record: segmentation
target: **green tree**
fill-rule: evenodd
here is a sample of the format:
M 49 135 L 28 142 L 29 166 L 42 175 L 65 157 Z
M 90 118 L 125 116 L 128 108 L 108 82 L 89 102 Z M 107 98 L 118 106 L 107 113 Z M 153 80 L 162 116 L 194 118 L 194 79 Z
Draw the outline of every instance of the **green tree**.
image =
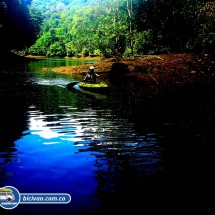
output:
M 28 7 L 32 1 L 30 0 L 0 0 L 0 37 L 1 53 L 7 50 L 16 49 L 20 50 L 27 46 L 34 43 L 36 37 L 34 25 L 32 22 L 30 13 L 29 12 Z
M 74 6 L 70 8 L 68 7 L 63 11 L 57 11 L 55 5 L 48 7 L 48 11 L 46 13 L 46 18 L 40 32 L 40 38 L 44 37 L 48 31 L 52 36 L 53 39 L 52 44 L 56 42 L 60 42 L 62 47 L 65 49 L 66 54 L 70 56 L 72 55 L 83 56 L 89 54 L 94 54 L 95 52 L 100 53 L 105 56 L 120 54 L 122 55 L 125 49 L 126 45 L 127 24 L 126 15 L 126 10 L 119 10 L 122 5 L 119 5 L 119 1 L 115 1 L 110 5 L 105 4 L 98 5 L 94 1 L 94 5 L 78 7 Z M 33 48 L 30 49 L 32 52 Z
M 49 32 L 45 33 L 44 34 L 44 35 L 38 39 L 34 45 L 30 47 L 28 51 L 30 54 L 37 55 L 45 55 L 45 56 L 49 54 L 50 54 L 50 47 L 54 42 L 54 38 L 53 34 L 52 34 Z
M 153 39 L 152 44 L 154 48 L 154 51 L 162 52 L 162 50 L 168 50 L 174 52 L 188 51 L 189 49 L 187 45 L 191 39 L 195 38 L 198 23 L 196 22 L 197 18 L 197 11 L 202 7 L 202 1 L 198 0 L 187 0 L 183 1 L 177 0 L 157 0 L 153 1 L 142 2 L 142 8 L 139 7 L 136 19 L 137 20 L 138 31 L 146 31 L 150 29 L 153 33 Z M 141 10 L 144 6 L 145 10 Z
M 198 12 L 198 17 L 197 21 L 199 25 L 198 26 L 196 36 L 193 43 L 191 44 L 197 49 L 200 47 L 202 51 L 209 51 L 209 52 L 214 54 L 215 52 L 215 7 L 215 2 L 208 2 L 204 4 Z
M 55 42 L 54 44 L 50 45 L 50 48 L 48 52 L 47 51 L 48 56 L 64 56 L 66 55 L 65 50 L 61 43 L 59 42 Z
M 135 41 L 134 46 L 134 53 L 136 54 L 140 54 L 151 53 L 149 52 L 154 49 L 152 47 L 153 41 L 153 34 L 152 30 L 148 29 L 150 30 L 148 30 L 141 32 L 136 33 L 134 40 Z
M 37 53 L 44 53 L 53 56 L 57 53 L 64 54 L 70 56 L 81 56 L 92 55 L 95 53 L 99 53 L 105 57 L 140 54 L 172 52 L 181 52 L 194 50 L 200 47 L 208 47 L 212 45 L 215 38 L 214 33 L 213 6 L 205 6 L 208 1 L 194 0 L 120 0 L 89 0 L 83 1 L 49 0 L 44 5 L 44 1 L 34 1 L 31 7 L 39 9 L 40 14 L 36 21 L 43 15 L 44 21 L 41 26 L 37 42 L 28 50 Z M 32 13 L 32 17 L 36 17 L 36 10 Z M 212 15 L 206 15 L 208 10 Z

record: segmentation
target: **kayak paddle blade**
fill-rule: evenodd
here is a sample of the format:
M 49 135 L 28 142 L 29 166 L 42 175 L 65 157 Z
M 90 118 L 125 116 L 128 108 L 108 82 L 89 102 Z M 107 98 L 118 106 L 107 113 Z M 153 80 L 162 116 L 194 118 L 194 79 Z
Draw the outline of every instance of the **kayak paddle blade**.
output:
M 67 88 L 70 88 L 74 86 L 80 82 L 78 81 L 74 82 L 76 81 L 72 82 L 68 84 L 67 83 Z

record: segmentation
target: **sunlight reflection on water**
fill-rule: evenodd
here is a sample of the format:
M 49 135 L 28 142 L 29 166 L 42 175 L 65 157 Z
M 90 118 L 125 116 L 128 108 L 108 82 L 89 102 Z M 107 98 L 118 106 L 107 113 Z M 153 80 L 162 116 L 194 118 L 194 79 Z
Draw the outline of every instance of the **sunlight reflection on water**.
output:
M 104 177 L 104 171 L 110 171 L 109 168 L 123 167 L 124 163 L 128 162 L 139 171 L 144 172 L 143 177 L 147 177 L 149 174 L 153 174 L 161 170 L 161 156 L 162 150 L 159 146 L 156 133 L 147 134 L 143 136 L 138 135 L 133 128 L 133 123 L 128 123 L 126 119 L 114 119 L 110 110 L 94 110 L 91 108 L 85 108 L 81 110 L 72 106 L 61 106 L 62 112 L 59 114 L 45 114 L 32 105 L 27 112 L 28 116 L 28 128 L 23 133 L 23 137 L 15 142 L 17 150 L 16 155 L 18 158 L 18 163 L 9 163 L 5 165 L 12 178 L 7 180 L 7 183 L 11 183 L 22 192 L 26 190 L 33 192 L 61 192 L 64 190 L 77 198 L 89 201 L 86 207 L 88 208 L 94 204 L 99 204 L 98 199 L 92 196 L 98 191 L 98 187 L 101 185 L 97 177 Z M 71 206 L 77 209 L 79 202 L 73 201 Z M 107 188 L 106 192 L 112 192 L 111 188 Z M 65 190 L 64 184 L 68 185 Z M 114 171 L 113 174 L 113 181 L 115 176 Z M 42 183 L 42 188 L 39 183 Z
M 28 113 L 29 115 L 29 120 L 28 125 L 29 129 L 23 132 L 23 135 L 27 135 L 34 136 L 34 140 L 38 136 L 43 139 L 39 140 L 45 145 L 56 144 L 62 144 L 69 143 L 71 147 L 76 147 L 79 151 L 86 151 L 107 152 L 111 151 L 122 154 L 138 154 L 138 165 L 140 165 L 140 157 L 141 155 L 143 163 L 152 161 L 155 162 L 161 162 L 159 155 L 161 151 L 156 138 L 156 133 L 147 134 L 144 136 L 139 136 L 135 131 L 132 123 L 128 123 L 126 119 L 112 119 L 110 110 L 97 111 L 90 108 L 87 108 L 81 111 L 74 107 L 68 106 L 60 106 L 64 113 L 65 114 L 59 114 L 45 115 L 34 107 L 31 107 Z M 99 111 L 99 117 L 97 116 Z
M 13 144 L 4 151 L 0 151 L 0 164 L 2 168 L 0 175 L 0 181 L 3 186 L 10 185 L 15 187 L 22 193 L 43 193 L 52 192 L 61 193 L 63 192 L 71 194 L 72 199 L 71 203 L 63 208 L 72 214 L 76 214 L 74 211 L 88 210 L 101 203 L 103 194 L 108 193 L 111 195 L 116 193 L 121 194 L 117 190 L 126 185 L 129 189 L 135 185 L 136 178 L 146 178 L 150 175 L 153 175 L 162 170 L 162 156 L 163 150 L 158 139 L 158 134 L 152 130 L 145 132 L 138 133 L 135 127 L 135 123 L 122 114 L 129 113 L 128 109 L 124 109 L 124 103 L 118 100 L 121 96 L 117 97 L 113 97 L 114 104 L 107 104 L 108 96 L 89 92 L 76 88 L 72 91 L 65 89 L 67 84 L 75 77 L 66 77 L 45 73 L 39 72 L 34 76 L 34 71 L 30 77 L 29 88 L 24 89 L 26 94 L 26 107 L 23 107 L 23 118 L 19 117 L 20 112 L 15 113 L 17 118 L 17 124 L 23 126 L 20 130 L 20 135 L 13 139 Z M 32 210 L 45 211 L 46 206 L 25 207 L 20 206 L 15 209 L 26 213 Z M 13 112 L 9 109 L 9 113 L 4 119 L 8 122 L 8 116 Z M 50 206 L 47 212 L 55 211 Z M 120 105 L 115 106 L 115 102 Z M 15 88 L 14 93 L 18 90 Z

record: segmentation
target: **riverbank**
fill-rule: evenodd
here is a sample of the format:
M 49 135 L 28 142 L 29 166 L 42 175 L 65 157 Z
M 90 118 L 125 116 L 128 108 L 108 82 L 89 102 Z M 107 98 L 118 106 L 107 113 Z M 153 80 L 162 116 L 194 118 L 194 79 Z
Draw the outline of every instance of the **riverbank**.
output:
M 117 77 L 129 78 L 129 79 L 139 83 L 143 83 L 154 86 L 163 85 L 183 85 L 190 84 L 198 82 L 207 83 L 215 80 L 215 57 L 207 54 L 182 53 L 184 54 L 172 54 L 154 55 L 150 55 L 138 56 L 133 59 L 118 59 L 114 58 L 102 60 L 100 62 L 93 64 L 97 73 L 101 73 L 106 74 Z M 51 69 L 55 72 L 71 74 L 71 75 L 78 74 L 82 74 L 86 73 L 89 69 L 89 65 L 80 65 L 82 66 L 70 67 L 60 67 Z

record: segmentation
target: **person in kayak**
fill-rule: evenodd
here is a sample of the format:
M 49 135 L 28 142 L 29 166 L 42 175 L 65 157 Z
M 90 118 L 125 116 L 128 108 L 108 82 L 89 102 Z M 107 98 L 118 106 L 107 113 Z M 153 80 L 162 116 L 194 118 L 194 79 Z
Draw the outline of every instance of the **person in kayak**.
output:
M 94 68 L 92 65 L 89 69 L 89 73 L 88 71 L 83 81 L 87 82 L 88 83 L 96 83 L 96 77 L 100 76 L 94 72 Z

